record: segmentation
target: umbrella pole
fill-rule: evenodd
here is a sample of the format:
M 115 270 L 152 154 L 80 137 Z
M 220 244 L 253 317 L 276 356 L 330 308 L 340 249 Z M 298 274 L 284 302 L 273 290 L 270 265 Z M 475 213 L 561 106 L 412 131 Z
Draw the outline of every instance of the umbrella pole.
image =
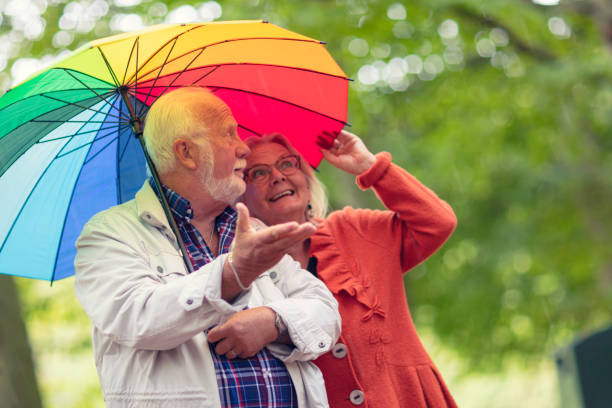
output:
M 190 273 L 194 271 L 193 266 L 187 252 L 176 223 L 171 213 L 169 204 L 165 195 L 163 192 L 162 184 L 155 166 L 148 153 L 143 138 L 142 124 L 140 119 L 135 113 L 133 106 L 128 97 L 128 88 L 121 86 L 120 92 L 130 114 L 130 121 L 134 135 L 139 141 L 141 146 L 148 166 L 151 172 L 154 182 L 158 189 L 163 209 L 172 230 L 176 237 L 178 245 L 182 255 L 185 265 Z

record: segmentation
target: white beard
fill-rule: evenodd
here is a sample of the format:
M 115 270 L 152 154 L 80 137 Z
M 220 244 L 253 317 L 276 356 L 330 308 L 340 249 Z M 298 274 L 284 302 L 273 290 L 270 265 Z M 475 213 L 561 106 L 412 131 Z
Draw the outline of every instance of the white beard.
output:
M 208 152 L 203 153 L 201 159 L 207 164 L 205 172 L 200 173 L 200 181 L 202 186 L 215 200 L 226 203 L 230 205 L 234 204 L 238 197 L 242 195 L 246 189 L 246 183 L 232 174 L 224 178 L 217 178 L 213 177 L 214 163 Z M 239 161 L 236 166 L 240 166 Z
M 208 191 L 215 200 L 226 203 L 230 205 L 234 204 L 238 197 L 240 197 L 244 192 L 246 188 L 244 182 L 238 179 L 233 175 L 232 175 L 223 179 L 219 179 L 212 177 L 210 179 L 207 186 Z

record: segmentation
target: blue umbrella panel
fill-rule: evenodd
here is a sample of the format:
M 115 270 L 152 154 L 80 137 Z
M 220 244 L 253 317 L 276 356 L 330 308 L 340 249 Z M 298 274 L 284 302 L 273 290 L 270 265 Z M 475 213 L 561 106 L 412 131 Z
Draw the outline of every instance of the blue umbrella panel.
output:
M 95 213 L 133 198 L 148 176 L 147 166 L 140 142 L 134 136 L 124 102 L 119 94 L 114 94 L 88 107 L 77 109 L 73 106 L 74 116 L 67 119 L 62 115 L 34 119 L 40 123 L 48 122 L 52 130 L 34 143 L 0 176 L 0 190 L 4 193 L 0 203 L 0 273 L 53 281 L 73 275 L 75 248 L 74 244 L 84 225 Z M 145 114 L 148 107 L 143 105 L 137 108 Z

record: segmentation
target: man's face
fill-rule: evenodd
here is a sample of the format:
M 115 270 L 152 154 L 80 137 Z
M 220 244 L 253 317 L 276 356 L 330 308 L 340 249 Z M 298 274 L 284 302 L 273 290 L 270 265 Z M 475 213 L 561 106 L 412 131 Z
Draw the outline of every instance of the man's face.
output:
M 226 104 L 220 104 L 218 108 L 214 109 L 214 115 L 206 119 L 207 127 L 206 136 L 197 141 L 200 146 L 200 173 L 202 184 L 216 200 L 231 204 L 244 192 L 246 187 L 243 177 L 243 170 L 246 164 L 245 157 L 249 153 L 249 149 L 239 137 L 237 131 L 237 124 Z

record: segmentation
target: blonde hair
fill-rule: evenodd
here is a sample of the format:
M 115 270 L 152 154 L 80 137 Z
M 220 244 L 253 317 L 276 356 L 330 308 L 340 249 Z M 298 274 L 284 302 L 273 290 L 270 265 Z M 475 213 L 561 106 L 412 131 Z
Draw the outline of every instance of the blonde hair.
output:
M 301 163 L 301 170 L 306 177 L 310 191 L 310 201 L 312 216 L 322 218 L 326 216 L 328 209 L 328 200 L 325 187 L 317 178 L 313 169 L 303 157 L 291 144 L 285 136 L 279 133 L 272 133 L 259 137 L 253 136 L 244 141 L 250 149 L 263 144 L 276 143 L 286 148 L 291 153 L 299 156 Z
M 153 103 L 146 116 L 143 135 L 147 150 L 159 174 L 165 174 L 174 169 L 176 162 L 173 145 L 174 141 L 180 138 L 193 139 L 197 132 L 208 132 L 200 112 L 202 106 L 195 102 L 201 102 L 204 96 L 207 100 L 211 97 L 217 98 L 208 89 L 199 87 L 186 87 L 174 90 L 164 94 Z

